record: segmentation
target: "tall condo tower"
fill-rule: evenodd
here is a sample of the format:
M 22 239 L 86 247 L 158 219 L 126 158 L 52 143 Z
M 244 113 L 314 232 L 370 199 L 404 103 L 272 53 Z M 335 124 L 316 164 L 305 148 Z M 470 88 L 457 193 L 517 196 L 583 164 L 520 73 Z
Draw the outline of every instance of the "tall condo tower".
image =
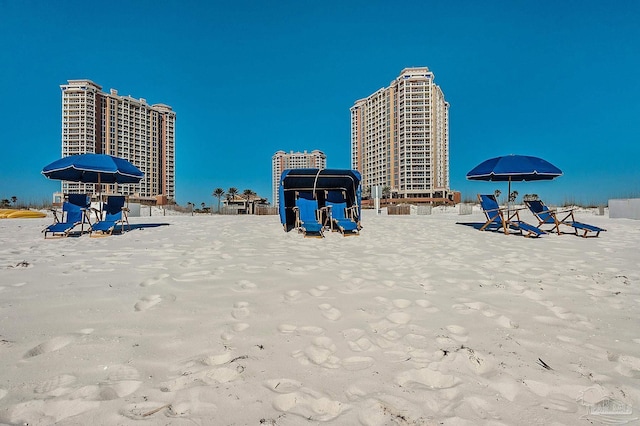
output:
M 90 80 L 68 80 L 68 84 L 61 85 L 62 95 L 62 156 L 87 153 L 102 153 L 124 158 L 138 167 L 146 175 L 139 184 L 118 185 L 118 193 L 145 198 L 153 198 L 162 195 L 169 199 L 175 199 L 175 129 L 176 115 L 170 106 L 163 104 L 148 105 L 145 99 L 135 99 L 130 96 L 120 96 L 114 88 L 108 94 L 101 91 L 103 88 Z M 93 193 L 95 185 L 62 181 L 62 193 Z M 102 192 L 115 192 L 115 185 L 103 185 Z
M 351 108 L 351 166 L 362 174 L 362 188 L 366 191 L 373 186 L 390 187 L 393 198 L 407 198 L 429 201 L 447 198 L 449 190 L 449 106 L 440 87 L 435 84 L 433 73 L 426 67 L 403 69 L 399 76 L 387 87 L 380 89 L 366 98 L 357 100 Z
M 305 150 L 304 152 L 295 152 L 291 151 L 287 153 L 283 151 L 277 151 L 272 158 L 272 198 L 274 206 L 278 206 L 279 200 L 279 194 L 278 189 L 282 172 L 287 169 L 304 168 L 309 168 L 326 169 L 326 156 L 322 151 L 314 150 L 309 153 Z

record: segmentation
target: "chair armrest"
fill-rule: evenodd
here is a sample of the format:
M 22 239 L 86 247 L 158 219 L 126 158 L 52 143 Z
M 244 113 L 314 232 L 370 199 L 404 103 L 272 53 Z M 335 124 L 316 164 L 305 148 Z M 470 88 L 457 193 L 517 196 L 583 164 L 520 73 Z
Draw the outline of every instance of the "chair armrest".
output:
M 484 212 L 500 212 L 507 211 L 507 208 L 499 208 L 495 209 L 489 209 L 485 210 L 483 209 Z
M 555 208 L 557 209 L 550 209 L 550 211 L 552 211 L 557 214 L 570 213 L 571 213 L 578 208 L 559 209 Z
M 358 213 L 358 208 L 356 205 L 352 205 L 352 206 L 346 208 L 346 212 L 348 216 L 350 216 L 351 219 L 355 221 L 358 216 L 357 211 Z

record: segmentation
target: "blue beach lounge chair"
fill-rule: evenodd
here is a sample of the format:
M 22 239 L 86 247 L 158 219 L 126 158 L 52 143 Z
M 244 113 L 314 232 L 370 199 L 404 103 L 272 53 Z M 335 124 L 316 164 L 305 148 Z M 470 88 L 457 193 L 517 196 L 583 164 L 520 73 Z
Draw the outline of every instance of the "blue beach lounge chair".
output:
M 306 237 L 324 237 L 322 224 L 318 220 L 319 211 L 318 206 L 318 202 L 312 191 L 300 191 L 296 193 L 295 205 L 293 209 L 296 215 L 295 226 Z
M 84 223 L 90 224 L 88 207 L 90 203 L 88 196 L 83 194 L 69 194 L 68 199 L 75 202 L 66 201 L 62 203 L 62 211 L 52 210 L 54 217 L 54 223 L 43 230 L 45 239 L 49 236 L 59 238 L 68 236 L 73 232 L 75 227 L 81 225 L 80 235 L 84 232 Z
M 125 226 L 129 226 L 127 214 L 128 210 L 125 206 L 125 196 L 108 196 L 107 203 L 103 205 L 102 210 L 104 213 L 104 218 L 101 218 L 100 211 L 95 209 L 94 210 L 99 218 L 97 222 L 92 225 L 90 230 L 90 234 L 93 238 L 95 232 L 96 233 L 101 236 L 112 235 L 118 226 L 120 227 L 119 231 L 123 233 Z
M 498 203 L 494 195 L 488 195 L 478 194 L 478 199 L 488 221 L 479 229 L 483 231 L 490 228 L 497 230 L 502 228 L 505 234 L 509 234 L 510 229 L 515 230 L 526 237 L 536 236 L 537 237 L 547 233 L 537 227 L 520 220 L 518 210 L 509 211 L 508 209 L 500 208 Z
M 551 230 L 561 236 L 560 225 L 565 225 L 573 228 L 575 234 L 587 238 L 590 232 L 595 233 L 594 237 L 598 237 L 599 233 L 607 230 L 596 226 L 575 221 L 573 209 L 560 210 L 550 209 L 540 200 L 526 200 L 525 204 L 539 221 L 539 227 L 546 224 L 553 225 Z M 578 233 L 582 231 L 582 236 Z
M 357 213 L 356 206 L 347 207 L 347 202 L 344 191 L 340 190 L 327 190 L 325 193 L 325 207 L 327 210 L 327 216 L 328 224 L 331 230 L 339 231 L 343 236 L 359 234 L 359 227 L 357 219 Z

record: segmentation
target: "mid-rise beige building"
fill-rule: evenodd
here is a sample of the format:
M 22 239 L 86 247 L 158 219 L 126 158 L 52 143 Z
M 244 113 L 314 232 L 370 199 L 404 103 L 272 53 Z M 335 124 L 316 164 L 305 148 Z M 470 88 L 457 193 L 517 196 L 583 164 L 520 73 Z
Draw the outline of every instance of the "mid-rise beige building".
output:
M 365 193 L 373 186 L 390 187 L 391 197 L 403 199 L 435 200 L 449 197 L 449 106 L 440 87 L 435 84 L 433 73 L 426 67 L 404 69 L 388 87 L 380 89 L 366 98 L 357 100 L 351 108 L 351 167 L 362 174 L 362 186 Z
M 87 153 L 102 153 L 124 158 L 138 167 L 145 175 L 139 184 L 118 185 L 117 192 L 142 198 L 154 198 L 161 196 L 175 200 L 175 129 L 176 115 L 170 106 L 163 104 L 149 105 L 144 98 L 135 99 L 130 96 L 120 96 L 115 88 L 108 93 L 102 93 L 102 87 L 89 80 L 68 80 L 68 84 L 61 85 L 62 95 L 62 156 Z M 64 181 L 62 185 L 62 193 L 93 193 L 95 185 Z M 116 191 L 114 185 L 103 185 L 102 191 L 107 193 Z
M 308 168 L 326 169 L 326 156 L 322 151 L 316 150 L 309 152 L 305 151 L 303 152 L 295 152 L 291 151 L 287 153 L 284 151 L 277 151 L 272 158 L 272 198 L 274 206 L 278 206 L 279 200 L 279 185 L 282 172 L 287 169 Z

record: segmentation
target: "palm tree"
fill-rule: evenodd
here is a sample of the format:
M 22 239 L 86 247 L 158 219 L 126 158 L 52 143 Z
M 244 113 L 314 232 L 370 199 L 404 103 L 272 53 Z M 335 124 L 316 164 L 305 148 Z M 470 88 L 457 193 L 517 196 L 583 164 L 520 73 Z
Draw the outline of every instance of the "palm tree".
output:
M 256 194 L 253 190 L 249 189 L 245 189 L 243 192 L 243 195 L 246 200 L 246 210 L 245 208 L 247 215 L 249 212 L 249 204 L 252 197 L 256 195 Z
M 227 200 L 229 201 L 233 201 L 238 193 L 238 189 L 234 187 L 230 187 L 227 192 Z
M 225 195 L 225 191 L 221 188 L 216 188 L 213 193 L 212 195 L 218 199 L 218 205 L 217 212 L 220 213 L 220 202 L 221 198 Z
M 382 189 L 382 198 L 390 198 L 391 192 L 391 188 L 388 186 L 384 186 Z
M 14 208 L 17 202 L 17 198 L 16 196 L 12 196 L 11 199 L 11 201 L 14 206 Z

